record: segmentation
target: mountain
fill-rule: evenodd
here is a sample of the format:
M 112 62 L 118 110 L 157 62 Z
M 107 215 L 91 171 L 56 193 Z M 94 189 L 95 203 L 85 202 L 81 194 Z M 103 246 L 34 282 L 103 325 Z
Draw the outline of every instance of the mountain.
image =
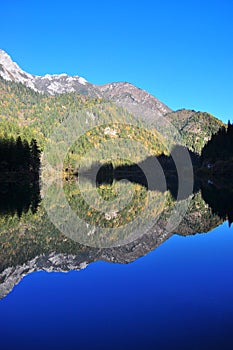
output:
M 44 76 L 37 76 L 23 71 L 16 63 L 12 61 L 11 57 L 4 51 L 0 49 L 0 76 L 6 80 L 21 83 L 29 87 L 35 91 L 43 93 L 47 93 L 51 95 L 58 93 L 64 93 L 75 92 L 87 95 L 98 96 L 98 91 L 95 91 L 95 87 L 90 84 L 83 78 L 78 76 L 70 77 L 66 74 L 57 74 L 51 75 L 47 74 Z
M 224 125 L 221 121 L 212 115 L 206 112 L 197 111 L 192 110 L 182 109 L 177 111 L 167 113 L 165 116 L 179 132 L 179 134 L 182 140 L 182 143 L 192 151 L 200 154 L 202 149 L 206 143 L 210 140 L 213 134 L 217 133 L 220 128 Z
M 190 204 L 186 214 L 179 226 L 174 232 L 168 232 L 166 229 L 167 220 L 171 213 L 174 204 L 169 200 L 163 212 L 156 223 L 147 231 L 134 241 L 121 246 L 109 248 L 97 248 L 85 246 L 79 243 L 74 241 L 59 231 L 51 222 L 46 212 L 42 203 L 36 213 L 23 213 L 20 219 L 15 216 L 0 215 L 0 299 L 7 295 L 12 289 L 26 275 L 32 272 L 41 270 L 48 271 L 62 271 L 79 270 L 84 268 L 90 263 L 101 260 L 108 262 L 126 264 L 132 262 L 145 255 L 158 247 L 175 233 L 184 236 L 207 232 L 220 225 L 223 221 L 219 216 L 212 213 L 211 209 L 202 198 L 201 193 L 199 192 L 190 196 Z
M 174 139 L 174 133 L 170 128 L 166 121 L 170 122 L 175 127 L 178 132 L 179 140 L 176 141 L 186 146 L 192 151 L 200 154 L 203 147 L 210 139 L 212 135 L 216 133 L 223 124 L 220 120 L 208 113 L 182 109 L 177 111 L 173 111 L 167 106 L 156 98 L 145 91 L 127 82 L 121 82 L 109 83 L 101 86 L 92 84 L 87 81 L 83 78 L 78 76 L 69 76 L 66 74 L 59 74 L 40 76 L 33 75 L 23 71 L 11 58 L 6 52 L 0 49 L 0 83 L 0 99 L 3 101 L 7 100 L 7 107 L 5 101 L 0 108 L 0 121 L 11 118 L 12 112 L 16 110 L 14 117 L 14 125 L 13 129 L 25 127 L 32 126 L 32 121 L 36 121 L 33 129 L 40 139 L 47 133 L 47 125 L 45 132 L 41 130 L 42 125 L 46 120 L 45 124 L 54 125 L 56 119 L 76 110 L 75 104 L 79 105 L 78 98 L 83 102 L 84 96 L 88 100 L 102 99 L 110 101 L 149 123 L 154 125 L 158 120 L 165 124 L 159 127 L 166 135 L 167 139 Z M 4 126 L 4 132 L 8 132 L 13 128 Z M 55 102 L 51 97 L 60 95 L 65 97 L 57 97 Z M 74 104 L 74 96 L 72 94 L 76 95 L 76 101 Z M 30 88 L 27 91 L 23 86 Z M 25 121 L 25 114 L 30 114 L 28 115 Z M 69 108 L 71 102 L 72 109 Z
M 25 72 L 16 64 L 6 52 L 0 49 L 0 76 L 6 80 L 21 83 L 40 93 L 45 93 L 50 95 L 70 93 L 73 92 L 91 97 L 98 97 L 117 102 L 132 102 L 137 105 L 147 105 L 156 115 L 160 116 L 172 110 L 153 96 L 129 83 L 111 83 L 100 86 L 92 84 L 83 78 L 78 76 L 69 76 L 66 74 L 59 74 L 40 76 L 33 75 Z

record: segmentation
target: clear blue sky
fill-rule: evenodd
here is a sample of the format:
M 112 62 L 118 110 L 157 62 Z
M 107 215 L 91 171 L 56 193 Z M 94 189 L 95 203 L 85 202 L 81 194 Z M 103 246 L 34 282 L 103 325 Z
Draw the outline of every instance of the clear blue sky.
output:
M 64 73 L 83 76 L 89 81 L 98 84 L 114 81 L 128 81 L 148 91 L 153 94 L 173 109 L 186 108 L 207 111 L 224 120 L 233 119 L 233 0 L 211 0 L 141 1 L 102 1 L 47 1 L 43 0 L 27 1 L 13 1 L 1 0 L 0 47 L 9 53 L 25 71 L 40 75 L 47 73 Z

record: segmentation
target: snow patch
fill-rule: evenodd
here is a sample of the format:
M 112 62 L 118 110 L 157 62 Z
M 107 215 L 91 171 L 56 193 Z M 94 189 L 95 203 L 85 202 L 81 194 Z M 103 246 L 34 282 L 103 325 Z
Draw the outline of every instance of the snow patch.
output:
M 85 85 L 86 85 L 87 81 L 85 78 L 81 77 L 79 77 L 78 80 L 80 84 Z
M 75 88 L 77 83 L 82 85 L 86 85 L 87 80 L 82 77 L 76 76 L 69 76 L 65 73 L 59 74 L 47 74 L 43 76 L 38 76 L 27 73 L 22 70 L 11 58 L 6 52 L 0 49 L 0 66 L 1 64 L 0 76 L 4 79 L 8 81 L 12 81 L 19 82 L 31 88 L 36 91 L 43 93 L 46 91 L 53 95 L 59 93 L 65 93 L 76 92 Z
M 48 74 L 44 75 L 46 76 L 42 76 L 42 79 L 45 79 L 52 80 L 52 76 Z

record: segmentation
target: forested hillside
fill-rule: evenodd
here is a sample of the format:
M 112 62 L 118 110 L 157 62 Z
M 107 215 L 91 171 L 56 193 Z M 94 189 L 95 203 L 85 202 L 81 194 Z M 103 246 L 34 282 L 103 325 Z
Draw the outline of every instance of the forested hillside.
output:
M 166 114 L 166 118 L 179 130 L 183 145 L 187 147 L 192 151 L 200 154 L 202 149 L 207 142 L 211 139 L 212 135 L 218 132 L 219 128 L 224 125 L 221 121 L 210 114 L 209 113 L 191 110 L 182 109 L 177 111 Z
M 100 98 L 92 98 L 74 93 L 61 94 L 52 96 L 36 92 L 20 83 L 8 82 L 0 77 L 0 137 L 16 137 L 20 135 L 22 138 L 27 140 L 36 139 L 38 143 L 39 147 L 43 148 L 48 139 L 51 132 L 55 127 L 62 123 L 67 116 L 71 115 L 75 115 L 84 109 L 92 110 L 92 108 L 107 102 Z M 223 124 L 221 121 L 207 113 L 198 112 L 187 110 L 181 110 L 169 113 L 165 116 L 177 129 L 181 136 L 181 143 L 194 152 L 201 153 L 201 150 L 215 132 L 216 133 Z M 116 116 L 119 113 L 129 115 L 126 111 L 110 102 L 111 107 L 109 112 Z M 165 142 L 161 136 L 160 141 Z M 166 143 L 169 144 L 169 139 Z

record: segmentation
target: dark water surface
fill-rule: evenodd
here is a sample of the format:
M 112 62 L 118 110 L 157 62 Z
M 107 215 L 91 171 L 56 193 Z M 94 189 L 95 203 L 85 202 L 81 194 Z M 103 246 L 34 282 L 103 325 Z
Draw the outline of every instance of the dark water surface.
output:
M 123 349 L 233 349 L 233 231 L 226 222 L 208 233 L 184 237 L 175 234 L 153 251 L 129 264 L 113 264 L 101 261 L 90 264 L 83 270 L 64 273 L 54 272 L 36 272 L 28 275 L 4 298 L 0 302 L 0 337 L 1 349 Z
M 82 183 L 87 196 L 80 192 L 77 179 L 66 179 L 62 182 L 53 182 L 46 193 L 46 187 L 40 189 L 39 184 L 30 179 L 13 185 L 8 181 L 0 185 L 0 344 L 2 350 L 22 349 L 27 350 L 42 349 L 119 350 L 144 349 L 225 350 L 233 348 L 233 228 L 228 227 L 233 217 L 232 205 L 233 193 L 232 188 L 225 187 L 225 182 L 220 187 L 209 181 L 201 181 L 190 195 L 177 199 L 172 184 L 165 189 L 147 187 L 138 172 L 138 178 L 125 177 L 129 182 L 122 182 L 122 172 L 118 172 L 108 182 L 100 176 L 98 187 L 87 179 Z M 123 200 L 129 200 L 122 210 L 105 212 L 99 204 L 100 198 L 110 207 L 120 192 Z M 186 209 L 175 229 L 167 229 L 167 222 L 182 204 Z M 138 217 L 135 236 L 131 236 L 126 225 Z M 66 230 L 74 213 L 81 220 L 72 222 L 71 232 Z M 67 202 L 72 210 L 65 213 Z M 128 198 L 129 192 L 134 188 L 134 195 Z M 148 195 L 151 206 L 146 206 Z M 76 239 L 71 235 L 76 230 Z M 80 227 L 76 227 L 76 222 L 80 222 Z

